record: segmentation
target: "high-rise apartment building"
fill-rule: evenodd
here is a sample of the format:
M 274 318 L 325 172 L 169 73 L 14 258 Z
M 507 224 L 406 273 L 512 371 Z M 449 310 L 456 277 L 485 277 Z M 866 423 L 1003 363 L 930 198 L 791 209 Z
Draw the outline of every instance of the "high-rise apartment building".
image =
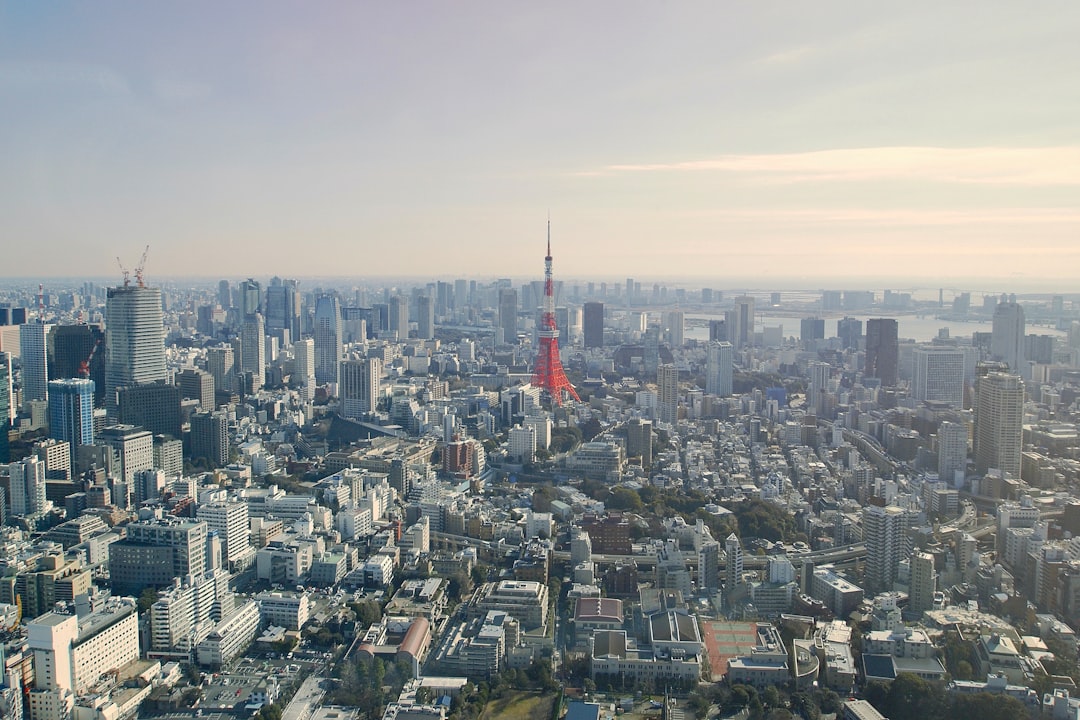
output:
M 8 431 L 15 416 L 13 380 L 11 358 L 8 353 L 0 351 L 0 463 L 7 463 L 10 458 L 10 452 L 8 436 Z
M 1003 295 L 1002 301 L 997 304 L 994 310 L 991 338 L 991 355 L 994 359 L 1007 363 L 1010 372 L 1023 376 L 1027 370 L 1024 366 L 1025 356 L 1025 316 L 1023 307 L 1014 301 L 1007 301 Z
M 239 368 L 246 375 L 250 373 L 252 392 L 258 392 L 264 383 L 266 364 L 265 326 L 263 316 L 258 313 L 253 313 L 244 317 L 240 332 L 241 348 Z
M 966 466 L 968 447 L 968 432 L 966 427 L 960 423 L 945 421 L 939 425 L 937 436 L 938 464 L 938 474 L 941 480 L 951 485 L 957 485 L 957 472 L 962 482 Z
M 731 343 L 724 341 L 711 341 L 706 348 L 706 393 L 722 397 L 729 397 L 733 391 L 733 362 L 734 350 Z
M 583 307 L 583 327 L 584 345 L 585 349 L 594 348 L 602 348 L 604 343 L 604 304 L 600 302 L 586 302 Z
M 402 295 L 395 295 L 389 298 L 388 309 L 388 331 L 395 333 L 398 340 L 404 340 L 408 338 L 409 334 L 409 299 Z
M 224 413 L 216 412 L 212 413 L 196 413 L 191 416 L 190 449 L 192 461 L 202 460 L 209 468 L 219 468 L 229 463 L 229 452 L 228 421 Z
M 965 352 L 959 348 L 933 345 L 920 345 L 913 350 L 913 379 L 911 389 L 912 396 L 915 400 L 947 403 L 959 408 L 963 405 L 965 381 Z
M 652 467 L 652 435 L 653 423 L 649 420 L 638 418 L 633 418 L 627 424 L 627 452 L 628 456 L 641 458 L 641 463 L 644 468 Z
M 672 364 L 660 364 L 657 369 L 658 403 L 658 419 L 663 423 L 675 424 L 678 419 L 679 394 L 678 389 L 678 367 Z
M 864 376 L 878 378 L 883 386 L 887 387 L 896 385 L 898 376 L 899 358 L 898 323 L 894 318 L 876 318 L 867 320 L 866 335 L 866 355 Z
M 984 473 L 991 469 L 998 469 L 1015 478 L 1020 478 L 1022 449 L 1024 384 L 1018 375 L 999 372 L 989 372 L 976 378 L 974 423 L 974 458 L 977 472 Z
M 933 598 L 937 588 L 937 575 L 934 563 L 934 556 L 925 552 L 915 552 L 912 556 L 910 562 L 910 572 L 911 578 L 910 589 L 909 610 L 913 613 L 922 613 L 933 608 Z
M 889 506 L 865 505 L 862 512 L 863 541 L 867 549 L 865 584 L 867 591 L 874 594 L 891 590 L 897 576 L 897 571 L 905 549 L 904 534 L 908 520 L 908 512 L 898 506 Z
M 314 316 L 314 345 L 315 379 L 318 384 L 338 382 L 337 374 L 342 354 L 342 330 L 340 312 L 337 295 L 324 294 L 317 297 Z
M 24 405 L 31 401 L 46 401 L 48 396 L 48 372 L 47 349 L 48 336 L 52 326 L 39 323 L 21 324 L 19 331 L 22 398 Z
M 683 346 L 684 342 L 684 330 L 685 326 L 684 313 L 679 310 L 664 312 L 664 332 L 667 340 L 672 348 L 678 348 Z
M 345 418 L 359 419 L 376 411 L 379 398 L 380 379 L 382 374 L 382 362 L 377 358 L 343 360 L 339 371 L 340 381 L 339 390 L 340 414 Z
M 206 522 L 209 531 L 216 531 L 221 539 L 223 559 L 228 563 L 235 562 L 249 553 L 250 544 L 249 513 L 247 504 L 243 502 L 231 501 L 204 504 L 199 506 L 197 513 L 198 520 Z
M 117 417 L 119 388 L 142 384 L 167 381 L 165 361 L 162 301 L 160 289 L 136 285 L 108 288 L 106 303 L 106 393 L 105 402 L 111 416 Z
M 729 598 L 736 587 L 741 583 L 744 569 L 744 562 L 743 551 L 739 537 L 732 532 L 725 540 L 724 547 L 726 555 L 725 578 L 725 592 Z
M 8 464 L 11 514 L 18 516 L 28 517 L 40 514 L 46 510 L 46 463 L 37 457 L 32 455 L 22 460 Z
M 812 412 L 820 419 L 830 417 L 830 405 L 829 384 L 832 368 L 828 363 L 820 362 L 811 362 L 808 367 L 809 381 L 807 403 L 807 409 Z

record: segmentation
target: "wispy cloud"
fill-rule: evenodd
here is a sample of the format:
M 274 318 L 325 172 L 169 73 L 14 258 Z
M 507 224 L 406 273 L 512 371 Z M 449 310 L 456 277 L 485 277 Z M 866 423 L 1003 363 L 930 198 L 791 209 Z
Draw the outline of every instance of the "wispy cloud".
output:
M 786 154 L 728 155 L 704 159 L 657 163 L 617 164 L 575 173 L 579 176 L 605 176 L 634 173 L 714 172 L 743 176 L 758 182 L 778 184 L 813 182 L 861 182 L 879 180 L 912 180 L 945 183 L 1037 186 L 1080 185 L 1080 146 L 1034 147 L 995 147 L 951 148 L 916 146 L 879 147 L 838 149 Z

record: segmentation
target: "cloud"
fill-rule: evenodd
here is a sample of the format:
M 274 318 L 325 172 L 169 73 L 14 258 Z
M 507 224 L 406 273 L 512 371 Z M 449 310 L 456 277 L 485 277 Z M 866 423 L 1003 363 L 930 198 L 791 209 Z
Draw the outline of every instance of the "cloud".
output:
M 964 184 L 1043 186 L 1080 185 L 1080 146 L 1034 147 L 996 147 L 950 148 L 918 146 L 887 146 L 866 148 L 836 149 L 786 154 L 724 155 L 707 159 L 657 163 L 617 164 L 575 173 L 582 177 L 645 173 L 713 172 L 740 176 L 760 183 L 775 184 L 901 180 Z

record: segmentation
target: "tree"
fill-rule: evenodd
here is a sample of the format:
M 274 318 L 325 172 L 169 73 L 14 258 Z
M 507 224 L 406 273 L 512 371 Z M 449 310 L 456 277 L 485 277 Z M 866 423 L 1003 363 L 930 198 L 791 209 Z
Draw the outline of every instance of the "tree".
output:
M 639 511 L 643 508 L 643 503 L 638 493 L 629 488 L 621 487 L 616 487 L 610 494 L 606 502 L 606 506 L 612 509 Z
M 769 707 L 778 707 L 781 703 L 781 698 L 778 688 L 774 685 L 769 685 L 763 690 L 761 697 L 763 704 Z
M 941 688 L 910 673 L 899 673 L 888 688 L 885 715 L 893 720 L 922 720 L 938 717 L 943 709 L 944 697 Z
M 580 430 L 583 440 L 587 442 L 591 440 L 601 433 L 603 429 L 601 424 L 597 418 L 592 417 L 580 426 Z
M 142 590 L 137 602 L 139 612 L 144 613 L 148 612 L 155 601 L 156 602 L 159 598 L 159 593 L 157 589 L 152 587 L 147 587 Z

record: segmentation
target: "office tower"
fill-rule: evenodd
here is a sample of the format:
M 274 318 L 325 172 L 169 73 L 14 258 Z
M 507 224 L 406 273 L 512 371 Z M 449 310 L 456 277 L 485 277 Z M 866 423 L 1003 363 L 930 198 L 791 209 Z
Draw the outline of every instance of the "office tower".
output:
M 239 367 L 242 373 L 250 374 L 252 381 L 252 392 L 256 393 L 261 389 L 264 382 L 266 365 L 265 340 L 265 329 L 264 320 L 261 314 L 256 313 L 245 316 L 240 333 L 241 347 Z
M 658 403 L 658 418 L 660 422 L 675 424 L 678 419 L 678 368 L 672 364 L 660 364 L 657 369 Z
M 65 441 L 69 444 L 71 456 L 68 461 L 73 465 L 77 447 L 81 445 L 92 445 L 94 441 L 93 411 L 95 383 L 91 380 L 83 378 L 49 381 L 50 438 Z
M 864 376 L 878 378 L 883 386 L 889 387 L 897 384 L 899 360 L 898 325 L 896 319 L 882 318 L 876 318 L 867 320 L 866 333 L 866 356 Z
M 36 442 L 33 446 L 33 451 L 36 456 L 45 463 L 46 480 L 70 481 L 72 477 L 71 459 L 74 454 L 69 442 L 50 438 Z
M 909 609 L 913 613 L 921 614 L 933 608 L 933 596 L 937 589 L 937 575 L 934 564 L 934 556 L 925 552 L 915 552 L 912 556 L 910 562 L 911 575 Z
M 241 318 L 245 317 L 249 315 L 262 312 L 262 294 L 260 284 L 256 281 L 250 278 L 239 283 L 238 290 L 238 306 L 239 314 Z
M 754 326 L 755 320 L 755 300 L 749 296 L 740 296 L 735 298 L 733 311 L 727 324 L 730 335 L 729 339 L 733 344 L 735 348 L 742 348 L 753 343 L 755 330 Z
M 207 371 L 213 379 L 215 391 L 232 391 L 235 361 L 234 352 L 231 345 L 224 344 L 207 348 Z
M 232 294 L 230 282 L 227 280 L 220 280 L 218 286 L 218 302 L 222 309 L 227 310 L 232 307 Z
M 172 585 L 175 578 L 184 578 L 190 575 L 202 575 L 206 570 L 206 552 L 208 529 L 207 522 L 168 517 L 147 519 L 128 523 L 126 538 L 114 543 L 109 547 L 109 569 L 113 594 L 138 597 L 146 587 L 160 588 Z
M 0 463 L 7 463 L 10 458 L 10 454 L 8 434 L 11 424 L 15 417 L 11 360 L 10 355 L 5 352 L 0 352 Z
M 196 413 L 191 416 L 190 449 L 192 463 L 201 461 L 210 469 L 222 467 L 229 462 L 228 420 L 223 413 Z
M 197 512 L 197 519 L 206 523 L 210 532 L 216 531 L 221 539 L 223 558 L 227 564 L 237 561 L 249 552 L 250 545 L 249 536 L 249 513 L 247 503 L 234 501 L 218 502 L 200 505 Z
M 177 374 L 175 380 L 180 392 L 180 398 L 199 401 L 199 411 L 210 412 L 216 408 L 215 395 L 215 381 L 213 375 L 198 369 L 188 368 Z
M 52 380 L 56 380 L 81 377 L 88 377 L 95 382 L 94 404 L 99 407 L 104 406 L 105 394 L 105 333 L 98 325 L 57 325 L 49 332 L 48 343 L 48 377 Z M 89 375 L 85 375 L 84 363 L 88 365 Z
M 459 312 L 465 309 L 470 303 L 468 288 L 468 281 L 464 279 L 457 279 L 454 281 L 453 296 L 453 306 L 455 310 Z
M 35 454 L 8 465 L 10 488 L 10 505 L 11 513 L 16 516 L 28 517 L 42 513 L 46 510 L 46 463 L 39 459 Z
M 668 343 L 674 348 L 682 347 L 684 343 L 684 312 L 677 310 L 664 313 L 664 328 Z
M 106 310 L 106 390 L 105 403 L 111 417 L 116 417 L 119 388 L 167 380 L 165 360 L 163 319 L 160 289 L 137 284 L 107 289 Z
M 182 440 L 163 435 L 156 435 L 153 439 L 153 464 L 155 469 L 161 471 L 169 477 L 177 477 L 183 474 L 184 453 Z
M 274 276 L 266 293 L 265 317 L 266 329 L 269 334 L 276 335 L 281 331 L 287 331 L 288 335 L 286 344 L 293 343 L 301 337 L 300 316 L 300 298 L 296 281 L 288 279 L 284 280 Z M 282 334 L 283 341 L 287 339 Z
M 633 418 L 627 424 L 627 452 L 628 456 L 641 458 L 642 467 L 647 468 L 651 467 L 652 461 L 652 433 L 653 423 L 649 420 L 638 418 Z
M 966 467 L 968 444 L 968 432 L 966 427 L 960 423 L 945 421 L 940 424 L 937 432 L 938 474 L 941 480 L 951 485 L 958 487 L 962 484 Z
M 990 353 L 993 359 L 1007 363 L 1010 372 L 1020 375 L 1025 375 L 1025 315 L 1022 306 L 1015 302 L 1007 301 L 1003 295 L 1002 300 L 995 306 L 993 318 Z
M 584 345 L 585 349 L 594 348 L 602 348 L 604 344 L 604 304 L 600 302 L 586 302 L 583 307 L 583 325 Z
M 368 328 L 372 313 L 371 309 L 360 307 L 341 307 L 342 323 L 342 339 L 344 344 L 365 343 L 369 337 Z
M 727 319 L 711 319 L 708 323 L 709 334 L 708 338 L 709 342 L 729 342 Z
M 176 386 L 161 382 L 119 388 L 117 422 L 123 425 L 139 426 L 153 434 L 164 434 L 178 439 L 181 435 L 180 389 Z
M 110 447 L 114 460 L 114 476 L 126 483 L 129 488 L 133 486 L 136 472 L 153 468 L 153 434 L 144 428 L 131 425 L 115 425 L 104 428 L 98 439 L 98 444 Z
M 398 340 L 406 340 L 409 336 L 409 306 L 408 299 L 401 295 L 395 295 L 389 298 L 388 309 L 388 329 L 391 333 L 395 333 Z
M 338 382 L 337 373 L 342 354 L 342 336 L 340 312 L 337 296 L 330 294 L 324 294 L 317 297 L 314 316 L 314 343 L 315 381 L 320 384 Z
M 518 303 L 517 290 L 504 288 L 499 290 L 498 301 L 498 327 L 502 329 L 504 344 L 515 344 L 517 340 L 517 321 Z
M 724 547 L 726 555 L 725 578 L 725 591 L 729 598 L 736 587 L 742 582 L 743 570 L 743 552 L 740 539 L 732 532 L 725 540 Z
M 38 323 L 20 325 L 19 333 L 22 398 L 23 404 L 36 400 L 47 401 L 48 381 L 47 340 L 52 326 Z
M 843 349 L 858 350 L 862 338 L 863 324 L 861 319 L 849 317 L 845 317 L 837 321 L 837 336 Z
M 380 380 L 382 373 L 382 362 L 377 358 L 368 358 L 364 359 L 351 359 L 342 361 L 339 373 L 339 411 L 344 418 L 361 419 L 377 410 L 379 396 Z
M 435 310 L 432 299 L 429 295 L 420 295 L 417 300 L 417 337 L 422 340 L 429 340 L 434 338 Z
M 1022 447 L 1024 384 L 1018 375 L 991 371 L 976 378 L 974 418 L 974 458 L 977 471 L 982 475 L 991 469 L 998 469 L 1015 478 L 1020 477 Z
M 962 408 L 964 398 L 965 354 L 961 348 L 929 345 L 922 345 L 915 348 L 913 354 L 913 378 L 910 395 L 916 400 L 946 403 Z
M 825 320 L 822 318 L 803 318 L 800 322 L 800 337 L 802 345 L 804 349 L 811 349 L 816 347 L 816 341 L 823 340 L 825 336 Z
M 314 398 L 315 374 L 314 340 L 308 338 L 296 342 L 293 346 L 293 368 L 291 382 L 293 386 L 298 387 L 304 400 L 309 401 Z
M 907 521 L 907 512 L 898 506 L 883 507 L 874 505 L 865 505 L 862 512 L 863 540 L 867 550 L 865 577 L 865 585 L 868 593 L 875 594 L 891 590 L 897 575 L 898 566 L 904 549 L 904 533 Z
M 819 418 L 826 418 L 830 416 L 829 390 L 828 386 L 831 375 L 831 367 L 828 363 L 820 362 L 811 362 L 808 367 L 810 380 L 808 390 L 807 409 L 812 412 Z
M 728 342 L 714 341 L 709 343 L 706 349 L 706 393 L 722 397 L 729 397 L 733 391 L 733 362 L 734 350 L 732 344 Z

